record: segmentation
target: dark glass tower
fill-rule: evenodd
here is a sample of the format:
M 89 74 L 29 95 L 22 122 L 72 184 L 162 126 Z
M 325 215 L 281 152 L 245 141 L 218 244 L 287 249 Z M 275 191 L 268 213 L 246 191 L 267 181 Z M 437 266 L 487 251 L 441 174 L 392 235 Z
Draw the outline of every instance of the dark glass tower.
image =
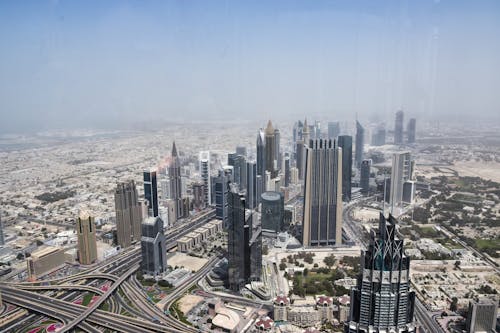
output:
M 306 165 L 304 187 L 303 239 L 303 246 L 322 246 L 341 245 L 342 238 L 342 150 L 336 145 L 334 140 L 321 140 L 311 140 L 309 146 L 306 150 Z
M 328 138 L 331 139 L 336 139 L 340 134 L 340 126 L 339 122 L 329 122 L 328 125 Z
M 365 195 L 369 193 L 369 183 L 371 168 L 372 160 L 370 159 L 366 159 L 362 161 L 360 172 L 360 185 L 362 193 L 365 194 Z
M 363 159 L 364 141 L 364 129 L 361 124 L 357 121 L 356 122 L 356 127 L 355 158 L 355 162 L 356 168 L 360 168 L 361 167 L 361 163 Z
M 171 161 L 170 165 L 168 169 L 168 173 L 170 182 L 170 192 L 171 198 L 174 202 L 176 215 L 176 220 L 180 218 L 184 217 L 184 212 L 182 198 L 181 176 L 180 165 L 180 161 L 177 152 L 175 141 L 173 143 L 171 157 Z
M 278 192 L 264 192 L 261 197 L 262 206 L 261 207 L 261 225 L 264 232 L 277 233 L 281 231 L 283 227 L 284 221 L 284 197 L 282 193 Z
M 403 144 L 403 123 L 404 115 L 403 111 L 398 111 L 396 114 L 395 122 L 394 135 L 394 144 L 399 145 Z
M 257 136 L 256 145 L 256 155 L 257 171 L 257 175 L 264 177 L 266 168 L 265 163 L 265 141 L 264 132 L 260 129 Z
M 342 195 L 343 201 L 349 202 L 351 199 L 351 188 L 352 166 L 352 137 L 347 135 L 343 135 L 338 137 L 338 145 L 342 150 Z
M 151 170 L 149 171 L 145 170 L 143 174 L 144 188 L 144 196 L 147 201 L 148 207 L 148 215 L 154 217 L 158 216 L 158 205 L 157 182 L 157 178 L 156 171 Z
M 285 154 L 284 165 L 284 177 L 285 175 L 284 183 L 285 187 L 288 187 L 290 185 L 291 179 L 291 172 L 290 159 L 288 155 L 288 153 Z
M 415 332 L 415 325 L 413 321 L 415 297 L 415 293 L 410 290 L 410 279 L 409 275 L 410 259 L 404 254 L 403 240 L 397 229 L 397 221 L 391 214 L 387 220 L 381 212 L 378 233 L 372 232 L 370 244 L 363 256 L 361 273 L 358 279 L 357 287 L 353 288 L 351 292 L 351 305 L 349 321 L 345 325 L 345 333 L 391 332 L 406 333 Z
M 142 226 L 141 249 L 142 258 L 141 265 L 142 270 L 145 274 L 154 275 L 160 274 L 167 269 L 165 236 L 163 230 L 163 221 L 158 217 L 150 217 L 143 221 Z
M 407 129 L 408 139 L 408 143 L 415 143 L 416 137 L 416 120 L 415 118 L 411 118 L 408 123 Z
M 3 227 L 1 219 L 1 210 L 0 213 L 0 245 L 4 245 L 5 244 L 5 240 L 3 231 Z
M 246 163 L 246 176 L 247 178 L 246 185 L 247 183 L 246 194 L 247 209 L 255 209 L 258 203 L 257 196 L 257 172 L 256 174 L 257 169 L 255 161 L 251 161 Z
M 277 157 L 276 150 L 276 140 L 275 131 L 271 122 L 270 119 L 265 130 L 265 170 L 271 172 L 271 178 L 275 178 L 277 174 L 277 164 L 276 155 Z
M 216 214 L 216 218 L 222 220 L 224 228 L 227 228 L 228 208 L 228 190 L 229 178 L 224 170 L 219 170 L 218 176 L 212 178 L 212 186 L 213 190 L 212 192 L 214 197 L 213 201 L 215 204 Z

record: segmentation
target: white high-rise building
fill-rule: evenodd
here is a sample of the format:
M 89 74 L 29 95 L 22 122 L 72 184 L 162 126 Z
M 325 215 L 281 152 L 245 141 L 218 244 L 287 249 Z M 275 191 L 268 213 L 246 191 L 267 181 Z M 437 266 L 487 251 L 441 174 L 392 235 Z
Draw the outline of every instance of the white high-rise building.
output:
M 199 158 L 200 162 L 200 173 L 204 187 L 204 191 L 205 201 L 207 205 L 211 205 L 212 204 L 211 199 L 211 191 L 210 176 L 211 172 L 210 165 L 210 152 L 208 151 L 201 151 L 200 154 Z
M 405 182 L 413 179 L 413 169 L 414 163 L 411 159 L 410 152 L 403 152 L 399 153 L 393 153 L 390 187 L 389 202 L 391 214 L 397 216 L 401 213 L 402 209 L 403 198 L 404 184 Z

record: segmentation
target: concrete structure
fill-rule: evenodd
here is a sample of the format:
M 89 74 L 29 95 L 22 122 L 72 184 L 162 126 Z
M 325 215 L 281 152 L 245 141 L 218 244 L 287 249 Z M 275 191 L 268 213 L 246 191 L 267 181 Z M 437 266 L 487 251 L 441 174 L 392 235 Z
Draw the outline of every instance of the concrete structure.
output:
M 144 274 L 153 275 L 157 275 L 165 272 L 167 268 L 165 236 L 163 230 L 163 221 L 158 217 L 149 217 L 143 221 L 142 226 L 141 249 L 142 259 L 141 264 L 141 268 Z
M 155 170 L 146 170 L 143 172 L 144 190 L 144 196 L 147 202 L 148 208 L 148 216 L 152 216 L 154 217 L 158 216 L 158 204 L 157 181 L 157 174 Z
M 199 157 L 200 163 L 199 165 L 201 178 L 204 185 L 204 197 L 205 205 L 211 206 L 212 202 L 210 178 L 211 174 L 210 163 L 210 151 L 201 151 Z
M 276 234 L 282 230 L 284 225 L 284 197 L 282 193 L 278 192 L 264 192 L 261 196 L 261 200 L 262 204 L 261 209 L 261 224 L 264 234 Z
M 342 200 L 348 202 L 350 201 L 352 196 L 351 192 L 352 164 L 352 137 L 347 135 L 342 135 L 338 137 L 338 145 L 342 150 Z
M 476 301 L 470 302 L 469 305 L 468 314 L 466 324 L 466 329 L 467 333 L 493 333 L 496 331 L 496 327 L 498 308 L 498 299 L 495 298 L 491 299 L 487 298 L 483 298 Z
M 416 139 L 416 120 L 415 118 L 411 118 L 408 123 L 407 128 L 407 142 L 410 144 L 415 143 Z
M 246 162 L 246 178 L 247 176 L 246 185 L 246 197 L 247 207 L 250 209 L 254 209 L 258 206 L 257 191 L 258 191 L 257 184 L 257 166 L 255 161 Z
M 196 182 L 192 184 L 193 204 L 193 209 L 197 211 L 199 211 L 205 208 L 206 206 L 206 197 L 205 184 L 202 182 Z
M 289 320 L 287 318 L 288 308 L 290 305 L 290 298 L 286 296 L 282 295 L 278 295 L 273 301 L 274 306 L 273 308 L 274 316 L 274 320 L 277 321 L 285 321 Z
M 265 137 L 264 133 L 262 129 L 260 129 L 257 136 L 256 143 L 256 159 L 257 171 L 257 175 L 264 177 L 266 168 L 265 161 L 266 156 L 265 155 Z
M 82 213 L 78 218 L 76 222 L 76 227 L 78 243 L 78 256 L 80 264 L 87 265 L 91 264 L 97 260 L 97 248 L 94 217 L 92 217 L 86 213 Z
M 227 308 L 220 302 L 219 302 L 214 305 L 209 304 L 209 314 L 214 313 L 214 316 L 212 320 L 212 325 L 213 325 L 219 328 L 224 332 L 231 333 L 235 333 L 239 332 L 240 317 L 236 312 L 232 310 Z
M 66 257 L 63 249 L 55 247 L 44 247 L 37 250 L 31 253 L 31 256 L 26 259 L 27 267 L 27 271 L 29 280 L 33 281 L 37 279 L 37 278 L 57 269 L 58 268 L 64 265 Z
M 277 162 L 276 158 L 277 154 L 276 149 L 276 142 L 275 129 L 274 129 L 271 121 L 269 120 L 266 128 L 264 133 L 265 143 L 265 170 L 271 172 L 271 178 L 275 178 L 277 175 Z
M 307 161 L 304 194 L 303 235 L 302 239 L 305 246 L 341 245 L 342 241 L 342 149 L 336 146 L 335 141 L 327 140 L 311 140 L 310 145 L 307 149 L 306 154 Z
M 123 248 L 130 246 L 132 241 L 139 241 L 141 234 L 142 213 L 137 191 L 134 181 L 129 181 L 129 182 L 117 184 L 114 195 L 115 201 L 116 226 L 117 232 L 117 244 Z
M 366 195 L 369 193 L 369 188 L 370 176 L 372 161 L 371 159 L 366 159 L 361 163 L 360 176 L 360 182 L 361 192 Z
M 398 214 L 402 206 L 403 196 L 403 186 L 406 181 L 412 180 L 414 163 L 409 152 L 403 152 L 399 153 L 395 153 L 393 154 L 390 186 L 389 199 L 391 214 Z
M 394 144 L 399 145 L 403 144 L 403 124 L 404 114 L 401 110 L 396 113 L 395 121 L 394 134 Z
M 355 153 L 355 165 L 358 170 L 361 166 L 361 164 L 363 159 L 364 151 L 364 133 L 365 131 L 361 124 L 357 121 L 356 122 L 356 132 Z
M 362 259 L 362 267 L 357 287 L 352 289 L 350 298 L 351 304 L 349 321 L 345 326 L 345 333 L 392 332 L 411 333 L 416 329 L 413 319 L 414 313 L 415 293 L 410 291 L 410 260 L 404 252 L 404 242 L 398 232 L 396 219 L 390 214 L 388 220 L 380 213 L 379 228 L 376 234 L 372 231 L 370 244 Z
M 175 207 L 175 219 L 177 220 L 185 217 L 189 213 L 184 211 L 184 206 L 182 200 L 182 188 L 181 181 L 180 162 L 177 151 L 175 141 L 174 141 L 172 146 L 171 159 L 170 164 L 168 168 L 168 174 L 170 186 L 170 199 L 174 201 Z

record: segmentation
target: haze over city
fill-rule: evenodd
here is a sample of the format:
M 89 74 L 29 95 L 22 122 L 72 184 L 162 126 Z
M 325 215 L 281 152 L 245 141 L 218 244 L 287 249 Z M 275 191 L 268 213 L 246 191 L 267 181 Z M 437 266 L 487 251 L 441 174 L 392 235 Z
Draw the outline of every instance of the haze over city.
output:
M 353 120 L 356 112 L 360 117 L 388 120 L 396 109 L 402 109 L 425 120 L 452 119 L 499 121 L 500 107 L 496 92 L 500 83 L 499 2 L 494 0 L 464 1 L 270 1 L 246 2 L 236 1 L 97 1 L 83 2 L 61 1 L 3 1 L 0 5 L 0 130 L 5 133 L 81 127 L 118 128 L 155 121 L 176 122 L 199 120 L 264 120 L 267 114 L 281 120 L 306 114 L 316 117 L 334 116 L 341 120 Z

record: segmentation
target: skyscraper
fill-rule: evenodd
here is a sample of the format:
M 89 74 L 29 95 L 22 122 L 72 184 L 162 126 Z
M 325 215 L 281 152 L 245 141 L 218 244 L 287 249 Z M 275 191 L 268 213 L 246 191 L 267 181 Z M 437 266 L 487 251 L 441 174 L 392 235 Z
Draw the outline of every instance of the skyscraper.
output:
M 233 185 L 228 194 L 228 270 L 229 289 L 237 291 L 250 280 L 256 280 L 260 279 L 262 263 L 262 246 L 261 231 L 259 227 L 253 225 L 253 213 L 251 210 L 245 211 L 245 196 L 239 193 L 237 187 Z
M 266 155 L 265 154 L 265 137 L 264 132 L 260 129 L 257 136 L 256 143 L 256 155 L 257 171 L 257 175 L 259 175 L 263 177 L 265 174 L 266 167 L 265 162 Z
M 237 146 L 236 149 L 236 154 L 240 155 L 246 158 L 247 156 L 247 150 L 245 146 Z
M 496 327 L 498 307 L 498 299 L 495 298 L 491 299 L 486 298 L 482 298 L 471 302 L 469 304 L 467 319 L 466 324 L 466 329 L 467 333 L 485 332 L 490 333 L 494 333 Z
M 369 193 L 369 184 L 372 160 L 370 159 L 366 159 L 362 161 L 360 172 L 360 182 L 361 192 L 365 195 Z
M 386 141 L 386 131 L 384 126 L 382 124 L 375 129 L 375 131 L 372 136 L 372 145 L 375 146 L 380 146 L 385 145 Z
M 282 167 L 281 162 L 282 164 L 281 150 L 280 143 L 281 139 L 280 132 L 278 128 L 275 128 L 274 133 L 275 140 L 274 141 L 275 145 L 275 149 L 274 151 L 275 155 L 276 167 L 276 172 L 278 172 L 280 171 Z
M 404 114 L 401 110 L 396 113 L 395 121 L 394 136 L 394 144 L 399 145 L 403 144 L 403 122 Z
M 213 187 L 214 193 L 214 200 L 216 212 L 216 218 L 222 220 L 225 228 L 227 227 L 228 210 L 228 194 L 229 176 L 227 175 L 225 170 L 219 170 L 218 176 L 212 178 Z
M 204 187 L 204 197 L 205 203 L 206 205 L 210 205 L 212 204 L 211 199 L 211 194 L 210 177 L 211 173 L 210 164 L 210 152 L 208 151 L 202 151 L 199 158 L 200 160 L 200 173 Z
M 303 246 L 341 245 L 342 240 L 342 149 L 337 146 L 334 140 L 320 140 L 311 141 L 309 146 L 306 150 L 306 168 L 304 186 L 303 241 Z
M 415 118 L 411 118 L 408 123 L 407 129 L 408 141 L 409 144 L 415 143 L 416 137 L 416 120 Z
M 415 325 L 413 319 L 414 311 L 415 293 L 410 291 L 410 259 L 404 254 L 403 240 L 396 227 L 398 222 L 391 214 L 387 220 L 381 212 L 379 223 L 379 229 L 376 234 L 372 232 L 369 247 L 363 255 L 361 272 L 358 281 L 357 287 L 352 289 L 350 301 L 351 305 L 349 322 L 345 324 L 345 333 L 392 332 L 408 333 L 415 332 Z
M 276 142 L 275 131 L 270 120 L 269 121 L 265 130 L 265 166 L 266 166 L 265 170 L 271 172 L 271 178 L 275 178 L 277 174 L 276 147 Z
M 192 184 L 193 204 L 193 209 L 197 211 L 198 211 L 206 207 L 206 201 L 205 192 L 206 192 L 204 188 L 205 186 L 203 182 L 195 182 Z
M 256 174 L 257 169 L 255 161 L 250 161 L 246 163 L 246 174 L 247 180 L 246 197 L 247 209 L 255 209 L 258 203 L 257 196 L 257 172 Z
M 296 166 L 298 170 L 298 176 L 300 180 L 304 180 L 305 166 L 305 145 L 303 141 L 299 139 L 296 143 L 296 149 L 295 147 L 296 155 Z
M 245 215 L 245 200 L 243 195 L 239 194 L 237 189 L 233 187 L 228 194 L 228 270 L 229 288 L 234 291 L 238 291 L 243 284 L 246 283 L 244 275 L 245 269 L 245 226 L 246 222 Z
M 338 137 L 338 145 L 342 150 L 342 195 L 343 201 L 349 202 L 351 199 L 351 189 L 352 167 L 352 137 L 347 135 L 342 135 Z
M 170 184 L 170 191 L 171 199 L 174 201 L 176 214 L 175 219 L 177 220 L 180 218 L 184 217 L 183 205 L 182 198 L 182 186 L 181 179 L 180 162 L 177 151 L 175 141 L 174 141 L 172 146 L 171 159 L 170 164 L 168 168 L 168 173 Z M 157 216 L 156 214 L 152 216 Z
M 278 192 L 264 192 L 261 196 L 262 203 L 261 210 L 261 226 L 264 233 L 275 234 L 282 231 L 284 223 L 284 197 L 282 193 Z
M 80 264 L 87 265 L 91 264 L 97 260 L 97 248 L 94 217 L 91 217 L 88 213 L 82 212 L 78 218 L 77 217 L 76 225 L 78 244 L 78 257 Z
M 409 152 L 402 152 L 393 154 L 390 187 L 390 197 L 389 201 L 391 214 L 399 214 L 402 205 L 403 195 L 403 187 L 405 182 L 412 179 L 414 162 L 411 160 L 411 156 Z
M 132 181 L 117 184 L 114 197 L 115 201 L 116 226 L 117 230 L 117 242 L 123 249 L 131 245 L 131 241 L 140 241 L 141 236 L 142 211 L 135 183 L 132 179 Z
M 163 230 L 163 220 L 159 217 L 149 217 L 142 222 L 141 251 L 142 256 L 141 267 L 143 273 L 150 275 L 157 275 L 165 272 L 167 268 L 165 236 Z
M 338 122 L 329 122 L 328 125 L 328 138 L 331 139 L 336 139 L 340 134 L 340 123 Z
M 363 159 L 364 141 L 364 129 L 361 124 L 357 121 L 356 122 L 356 132 L 355 153 L 355 164 L 358 169 L 361 167 L 361 163 Z
M 290 159 L 287 152 L 284 161 L 284 186 L 287 187 L 290 185 L 291 179 L 291 170 Z
M 143 174 L 144 188 L 144 196 L 147 201 L 148 207 L 148 216 L 158 216 L 158 205 L 157 182 L 157 176 L 156 171 L 150 170 L 145 170 Z
M 302 140 L 303 123 L 299 120 L 294 124 L 293 131 L 293 142 L 295 143 L 300 140 Z

